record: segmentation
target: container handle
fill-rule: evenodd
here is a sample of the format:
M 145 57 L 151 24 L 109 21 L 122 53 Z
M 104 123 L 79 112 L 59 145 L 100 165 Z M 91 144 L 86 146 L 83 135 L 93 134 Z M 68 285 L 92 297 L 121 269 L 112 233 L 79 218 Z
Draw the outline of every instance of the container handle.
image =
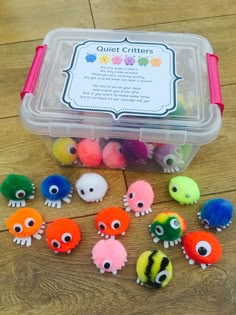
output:
M 207 53 L 207 61 L 208 67 L 209 81 L 210 89 L 211 103 L 214 104 L 218 105 L 221 111 L 221 114 L 223 114 L 224 108 L 224 103 L 223 105 L 221 90 L 219 73 L 218 66 L 218 56 L 214 54 Z
M 43 45 L 41 46 L 37 46 L 36 49 L 35 55 L 30 69 L 28 75 L 23 89 L 20 94 L 22 101 L 26 93 L 33 93 L 34 89 L 39 73 L 43 60 L 47 47 L 47 45 Z

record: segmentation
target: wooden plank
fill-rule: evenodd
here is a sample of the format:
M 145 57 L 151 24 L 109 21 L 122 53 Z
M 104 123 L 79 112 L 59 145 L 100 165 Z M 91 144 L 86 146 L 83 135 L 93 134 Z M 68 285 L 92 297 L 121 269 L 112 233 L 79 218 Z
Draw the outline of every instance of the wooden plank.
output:
M 210 266 L 204 272 L 199 265 L 190 266 L 181 251 L 181 245 L 164 250 L 165 254 L 172 260 L 174 274 L 173 279 L 165 289 L 151 290 L 136 284 L 135 264 L 138 257 L 144 250 L 157 249 L 163 250 L 162 244 L 153 244 L 147 228 L 154 215 L 163 209 L 168 208 L 181 213 L 188 222 L 188 231 L 193 231 L 201 229 L 201 225 L 196 216 L 199 207 L 206 199 L 214 197 L 210 195 L 201 199 L 201 203 L 185 209 L 174 202 L 154 206 L 154 214 L 137 219 L 132 217 L 130 226 L 125 237 L 119 239 L 126 248 L 128 253 L 128 264 L 115 276 L 108 274 L 100 274 L 91 259 L 91 249 L 100 238 L 95 231 L 93 215 L 83 218 L 76 219 L 84 236 L 78 248 L 74 249 L 70 255 L 64 254 L 55 254 L 46 246 L 44 234 L 42 241 L 33 240 L 31 248 L 21 247 L 13 244 L 11 234 L 3 231 L 0 238 L 0 250 L 1 262 L 0 267 L 1 313 L 10 315 L 19 314 L 63 314 L 67 313 L 76 314 L 143 314 L 150 313 L 167 315 L 173 313 L 181 315 L 216 314 L 235 314 L 236 310 L 235 296 L 236 290 L 236 264 L 235 239 L 236 227 L 234 223 L 227 229 L 220 233 L 213 232 L 222 244 L 223 248 L 223 255 L 221 259 L 216 265 Z M 235 205 L 236 201 L 235 192 L 218 195 L 230 199 Z
M 236 12 L 236 2 L 229 0 L 223 0 L 225 1 L 217 0 L 213 2 L 205 0 L 195 1 L 191 1 L 191 5 L 188 0 L 181 0 L 167 1 L 169 0 L 159 1 L 151 0 L 147 2 L 145 1 L 136 1 L 132 0 L 130 1 L 120 0 L 116 1 L 102 0 L 91 0 L 92 10 L 95 22 L 96 28 L 124 28 L 161 23 L 193 19 L 197 20 L 201 18 L 235 14 Z
M 92 17 L 88 1 L 84 0 L 70 0 L 69 3 L 63 0 L 55 0 L 49 1 L 43 0 L 39 2 L 35 0 L 28 0 L 24 1 L 14 0 L 8 1 L 4 0 L 1 1 L 0 22 L 0 44 L 39 39 L 44 37 L 47 32 L 55 28 L 70 27 L 93 28 L 93 24 Z
M 194 20 L 186 22 L 182 22 L 162 24 L 143 28 L 141 29 L 148 31 L 168 31 L 183 32 L 187 30 L 207 37 L 213 45 L 215 52 L 219 57 L 219 68 L 221 79 L 221 84 L 226 85 L 236 83 L 236 75 L 234 68 L 236 57 L 236 36 L 234 35 L 232 30 L 236 30 L 236 21 L 235 17 L 229 16 L 230 17 L 205 19 L 200 23 Z M 5 117 L 14 116 L 18 114 L 18 111 L 20 99 L 19 95 L 24 85 L 35 51 L 36 46 L 42 43 L 39 41 L 31 41 L 33 42 L 20 43 L 8 45 L 2 45 L 0 51 L 0 66 L 1 70 L 0 75 L 0 91 L 1 89 L 0 101 L 3 105 L 0 114 L 0 118 Z
M 236 50 L 232 48 L 236 46 L 236 21 L 235 14 L 231 16 L 213 17 L 212 18 L 202 19 L 198 20 L 196 19 L 189 21 L 181 21 L 177 23 L 167 23 L 134 28 L 143 31 L 166 32 L 189 33 L 198 34 L 208 39 L 213 47 L 214 53 L 218 55 L 219 59 L 219 68 L 221 80 L 221 84 L 224 85 L 231 84 L 236 82 L 236 78 L 234 68 L 236 57 Z

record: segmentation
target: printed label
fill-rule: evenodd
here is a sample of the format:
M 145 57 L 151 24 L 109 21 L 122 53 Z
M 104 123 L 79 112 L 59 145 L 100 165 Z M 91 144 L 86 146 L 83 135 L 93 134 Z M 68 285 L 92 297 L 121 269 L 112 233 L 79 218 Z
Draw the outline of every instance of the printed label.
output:
M 161 43 L 132 42 L 125 38 L 122 42 L 103 41 L 87 41 L 75 47 L 69 67 L 64 71 L 67 75 L 67 77 L 61 98 L 61 102 L 74 109 L 84 111 L 110 112 L 116 120 L 123 115 L 160 116 L 164 116 L 176 109 L 177 105 L 176 97 L 177 81 L 181 79 L 176 73 L 175 51 L 166 45 Z

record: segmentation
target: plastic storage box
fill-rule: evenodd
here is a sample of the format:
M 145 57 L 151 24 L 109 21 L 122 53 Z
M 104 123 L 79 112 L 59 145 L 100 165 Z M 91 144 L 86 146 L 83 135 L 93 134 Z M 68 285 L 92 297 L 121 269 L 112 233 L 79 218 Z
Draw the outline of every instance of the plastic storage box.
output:
M 24 125 L 30 132 L 43 136 L 54 159 L 60 164 L 81 167 L 96 167 L 118 169 L 128 169 L 155 172 L 182 172 L 187 168 L 201 145 L 208 143 L 215 139 L 220 131 L 223 108 L 218 70 L 218 59 L 208 41 L 199 35 L 187 34 L 76 29 L 55 29 L 47 34 L 41 46 L 37 47 L 35 56 L 24 87 L 21 93 L 21 118 Z

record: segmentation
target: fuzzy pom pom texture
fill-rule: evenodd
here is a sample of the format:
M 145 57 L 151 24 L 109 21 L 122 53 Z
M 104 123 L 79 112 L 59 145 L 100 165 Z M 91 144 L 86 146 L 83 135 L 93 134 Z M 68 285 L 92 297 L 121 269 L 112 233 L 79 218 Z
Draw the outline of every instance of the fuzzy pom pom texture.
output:
M 127 230 L 130 223 L 130 218 L 129 216 L 123 209 L 115 207 L 110 207 L 102 210 L 96 215 L 95 222 L 96 227 L 98 230 L 98 234 L 105 237 L 106 238 L 113 237 L 113 238 L 119 235 L 125 235 L 126 231 Z
M 26 199 L 34 199 L 34 195 L 35 187 L 28 177 L 22 175 L 14 174 L 9 174 L 4 180 L 1 185 L 0 190 L 2 194 L 5 198 L 9 200 L 8 206 L 11 207 L 25 207 L 26 205 Z
M 73 187 L 72 186 L 66 177 L 60 175 L 54 174 L 45 178 L 42 182 L 40 186 L 41 193 L 44 198 L 46 198 L 45 205 L 49 206 L 50 207 L 54 207 L 61 208 L 61 201 L 63 201 L 70 204 L 73 191 Z
M 49 224 L 48 228 L 46 229 L 47 243 L 48 247 L 52 249 L 55 253 L 67 253 L 67 254 L 71 253 L 71 250 L 75 248 L 79 243 L 81 239 L 81 232 L 79 227 L 77 223 L 71 219 L 65 218 L 60 218 L 56 220 Z
M 127 261 L 127 252 L 124 246 L 117 240 L 113 239 L 110 239 L 106 240 L 101 240 L 96 243 L 92 250 L 92 258 L 96 266 L 100 271 L 102 273 L 106 272 L 110 272 L 114 275 L 116 275 L 118 270 L 121 270 L 125 265 Z
M 84 174 L 77 180 L 76 185 L 76 189 L 79 195 L 84 201 L 89 202 L 97 202 L 102 201 L 107 191 L 108 187 L 107 180 L 106 182 L 105 178 L 98 174 L 94 173 L 87 173 L 85 174 Z
M 154 199 L 154 193 L 152 188 L 150 184 L 147 182 L 143 180 L 138 180 L 130 185 L 128 189 L 127 194 L 123 196 L 124 204 L 125 208 L 126 206 L 126 211 L 130 211 L 132 210 L 135 214 L 136 217 L 142 216 L 151 212 L 152 212 L 151 207 L 152 204 Z
M 41 214 L 36 210 L 32 208 L 20 208 L 7 219 L 6 224 L 9 231 L 14 237 L 13 241 L 19 245 L 23 245 L 30 246 L 32 241 L 32 237 L 37 238 L 35 239 L 40 240 L 42 236 L 40 235 L 44 232 L 45 224 L 43 221 Z

